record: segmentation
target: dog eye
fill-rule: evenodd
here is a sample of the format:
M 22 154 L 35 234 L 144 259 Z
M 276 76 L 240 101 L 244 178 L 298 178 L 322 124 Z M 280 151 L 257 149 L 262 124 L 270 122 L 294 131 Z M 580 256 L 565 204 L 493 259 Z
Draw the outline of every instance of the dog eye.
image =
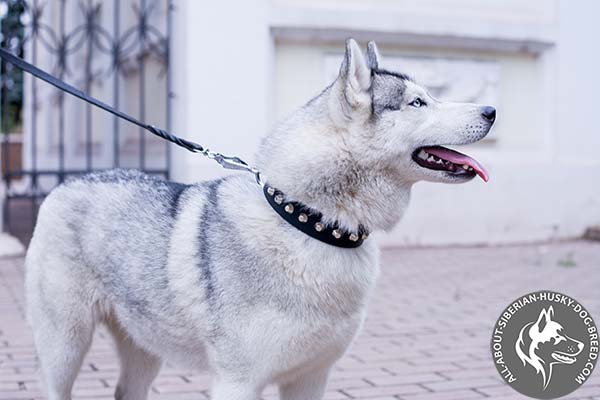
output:
M 562 337 L 560 336 L 556 336 L 553 338 L 554 344 L 557 344 L 564 340 L 566 340 Z
M 419 108 L 426 105 L 426 103 L 421 99 L 417 97 L 413 101 L 409 103 L 409 105 L 415 107 L 415 108 Z

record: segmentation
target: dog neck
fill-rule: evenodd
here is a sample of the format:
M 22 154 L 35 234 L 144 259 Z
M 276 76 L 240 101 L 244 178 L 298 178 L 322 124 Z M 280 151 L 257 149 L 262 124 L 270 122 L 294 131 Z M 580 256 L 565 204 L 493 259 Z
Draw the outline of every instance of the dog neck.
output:
M 319 176 L 314 175 L 310 181 L 303 180 L 294 185 L 289 187 L 288 193 L 292 197 L 320 211 L 329 222 L 337 221 L 340 225 L 350 230 L 355 230 L 357 226 L 362 225 L 370 231 L 389 230 L 400 220 L 408 204 L 410 193 L 410 187 L 390 177 L 391 171 L 363 168 L 347 160 L 338 160 L 338 170 L 324 166 L 317 169 L 323 173 Z
M 323 126 L 313 119 L 301 129 L 292 129 L 285 125 L 264 140 L 258 157 L 259 167 L 269 183 L 286 194 L 288 198 L 306 205 L 322 213 L 325 223 L 336 223 L 345 230 L 354 231 L 361 225 L 371 232 L 381 230 L 389 230 L 399 221 L 408 205 L 412 183 L 403 181 L 400 173 L 391 166 L 383 163 L 363 164 L 344 148 L 343 133 L 330 131 L 320 132 L 315 131 L 330 128 Z

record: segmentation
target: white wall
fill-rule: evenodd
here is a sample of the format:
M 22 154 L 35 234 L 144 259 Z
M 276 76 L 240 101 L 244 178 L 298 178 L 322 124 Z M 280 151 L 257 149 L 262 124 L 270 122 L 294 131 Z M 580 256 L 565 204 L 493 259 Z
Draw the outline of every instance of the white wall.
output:
M 197 142 L 213 150 L 241 157 L 251 162 L 260 138 L 266 131 L 266 121 L 272 59 L 272 41 L 270 37 L 267 16 L 267 3 L 262 0 L 247 2 L 225 0 L 216 2 L 188 1 L 175 1 L 172 63 L 174 92 L 173 111 L 173 132 Z M 190 153 L 185 150 L 175 150 L 173 156 L 173 178 L 186 182 L 208 179 L 227 174 L 216 164 L 208 161 L 199 155 Z
M 408 213 L 399 226 L 382 239 L 386 245 L 417 244 L 512 242 L 579 236 L 587 226 L 600 223 L 600 132 L 594 121 L 600 57 L 595 50 L 594 38 L 600 37 L 600 26 L 592 19 L 600 13 L 600 3 L 593 0 L 488 1 L 484 3 L 466 0 L 388 1 L 328 1 L 262 0 L 248 5 L 244 2 L 178 2 L 173 58 L 175 75 L 174 131 L 219 150 L 251 159 L 260 137 L 270 124 L 322 88 L 325 72 L 324 59 L 342 48 L 343 39 L 348 36 L 378 40 L 384 55 L 424 55 L 478 58 L 495 61 L 501 65 L 500 101 L 496 140 L 466 150 L 490 168 L 491 180 L 487 185 L 477 181 L 457 186 L 422 183 L 416 185 Z M 179 151 L 175 156 L 175 178 L 186 181 L 215 177 L 223 172 L 198 156 Z

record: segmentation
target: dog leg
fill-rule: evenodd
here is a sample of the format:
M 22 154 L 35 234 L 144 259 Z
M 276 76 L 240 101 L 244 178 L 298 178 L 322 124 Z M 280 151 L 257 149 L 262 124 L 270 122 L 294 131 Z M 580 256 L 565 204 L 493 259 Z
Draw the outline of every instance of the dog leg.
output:
M 320 400 L 323 398 L 329 374 L 329 368 L 325 369 L 313 371 L 309 374 L 299 377 L 295 381 L 281 385 L 279 388 L 281 400 Z
M 72 313 L 65 313 L 52 304 L 52 311 L 48 312 L 41 309 L 30 312 L 34 333 L 34 339 L 42 373 L 47 387 L 48 400 L 70 400 L 74 382 L 82 364 L 83 360 L 91 345 L 95 324 L 90 311 L 77 310 L 71 306 Z M 51 307 L 47 302 L 45 307 Z
M 211 400 L 257 400 L 259 399 L 262 388 L 259 384 L 251 381 L 246 381 L 231 379 L 224 377 L 218 377 L 213 386 Z
M 112 334 L 116 344 L 120 362 L 120 374 L 115 393 L 115 400 L 146 400 L 152 383 L 158 374 L 161 366 L 161 360 L 157 357 L 147 352 L 135 344 L 119 326 L 113 319 L 107 324 Z

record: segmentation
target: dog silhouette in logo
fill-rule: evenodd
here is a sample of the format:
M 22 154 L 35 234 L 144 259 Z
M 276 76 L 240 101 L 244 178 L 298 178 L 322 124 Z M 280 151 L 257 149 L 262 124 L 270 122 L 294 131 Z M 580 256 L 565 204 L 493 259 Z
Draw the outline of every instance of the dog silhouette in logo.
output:
M 546 309 L 542 309 L 537 320 L 526 324 L 521 330 L 517 341 L 515 345 L 516 352 L 524 366 L 528 364 L 534 368 L 538 374 L 541 374 L 543 379 L 543 389 L 545 390 L 549 383 L 552 376 L 553 368 L 555 364 L 565 364 L 569 365 L 576 362 L 576 356 L 581 352 L 585 345 L 582 342 L 572 338 L 567 335 L 563 326 L 554 319 L 554 311 L 552 305 Z

